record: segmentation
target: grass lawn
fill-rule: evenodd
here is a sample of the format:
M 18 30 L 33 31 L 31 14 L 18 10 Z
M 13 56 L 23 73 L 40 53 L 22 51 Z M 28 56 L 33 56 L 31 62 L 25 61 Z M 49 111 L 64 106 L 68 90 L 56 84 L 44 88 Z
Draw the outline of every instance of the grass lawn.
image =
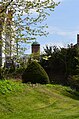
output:
M 41 85 L 33 86 L 33 87 L 29 85 L 25 84 L 23 84 L 20 82 L 9 81 L 5 80 L 6 81 L 0 81 L 0 119 L 79 119 L 79 93 L 77 92 L 76 92 L 68 87 L 66 87 L 58 85 L 49 85 L 51 84 L 45 85 Z

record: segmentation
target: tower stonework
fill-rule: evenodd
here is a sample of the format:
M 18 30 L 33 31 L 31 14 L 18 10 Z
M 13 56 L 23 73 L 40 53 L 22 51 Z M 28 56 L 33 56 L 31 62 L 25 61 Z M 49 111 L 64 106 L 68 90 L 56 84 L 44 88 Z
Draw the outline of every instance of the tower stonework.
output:
M 34 59 L 38 59 L 40 55 L 40 44 L 39 43 L 35 41 L 35 42 L 32 43 L 32 51 L 33 57 Z
M 77 34 L 77 45 L 79 45 L 79 34 Z
M 34 43 L 33 41 L 32 48 L 32 53 L 39 53 L 40 55 L 40 44 L 39 43 L 35 41 Z

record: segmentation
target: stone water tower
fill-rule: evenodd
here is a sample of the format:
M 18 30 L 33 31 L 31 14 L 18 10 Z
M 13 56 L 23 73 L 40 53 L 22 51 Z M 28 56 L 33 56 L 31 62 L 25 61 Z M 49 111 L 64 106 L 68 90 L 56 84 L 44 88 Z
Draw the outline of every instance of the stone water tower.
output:
M 79 47 L 79 34 L 77 34 L 77 44 Z
M 31 46 L 32 48 L 32 54 L 34 59 L 39 59 L 40 55 L 40 44 L 36 41 L 34 42 L 33 42 Z

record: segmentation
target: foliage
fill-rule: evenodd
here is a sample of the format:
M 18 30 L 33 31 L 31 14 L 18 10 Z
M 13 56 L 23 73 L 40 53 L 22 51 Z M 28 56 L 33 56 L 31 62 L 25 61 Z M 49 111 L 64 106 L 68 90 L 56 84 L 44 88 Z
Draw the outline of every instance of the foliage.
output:
M 20 88 L 20 84 L 12 81 L 10 80 L 1 80 L 0 83 L 0 94 L 5 94 L 3 95 L 9 94 L 13 92 L 16 93 L 14 92 L 18 91 L 22 90 L 22 85 Z
M 55 46 L 49 46 L 51 47 L 46 46 L 46 48 L 44 48 L 46 54 L 43 54 L 41 57 L 41 62 L 40 60 L 41 65 L 42 65 L 49 75 L 51 82 L 54 81 L 55 83 L 59 83 L 68 85 L 69 83 L 68 78 L 71 74 L 71 76 L 73 75 L 77 75 L 79 73 L 78 68 L 79 63 L 78 56 L 79 58 L 78 48 L 77 46 L 73 46 L 73 48 L 70 44 L 67 48 L 58 48 Z M 48 58 L 48 60 L 45 59 L 46 55 Z M 57 79 L 53 79 L 56 77 L 57 77 Z
M 20 66 L 18 69 L 16 66 L 15 70 L 14 70 L 10 68 L 11 69 L 5 68 L 3 68 L 2 71 L 2 76 L 6 79 L 14 78 L 15 79 L 21 79 L 22 74 L 23 74 L 24 69 L 25 71 L 25 67 Z
M 79 75 L 74 75 L 70 77 L 69 76 L 69 80 L 71 88 L 76 89 L 78 92 L 79 90 Z
M 39 51 L 35 53 L 33 53 L 30 55 L 32 60 L 36 60 L 39 61 L 40 57 L 40 52 Z
M 35 61 L 32 61 L 25 70 L 22 76 L 22 82 L 25 83 L 29 82 L 34 83 L 39 83 L 44 84 L 49 83 L 49 79 L 47 74 L 41 65 Z
M 7 61 L 5 61 L 4 66 L 5 72 L 7 69 L 8 73 L 11 73 L 15 71 L 15 64 L 13 60 L 11 60 L 8 64 Z
M 7 41 L 14 42 L 14 39 L 17 44 L 17 51 L 18 53 L 16 54 L 20 53 L 26 49 L 23 46 L 22 48 L 22 43 L 27 43 L 31 42 L 27 40 L 32 40 L 37 39 L 35 38 L 39 35 L 40 36 L 45 35 L 46 37 L 48 33 L 46 32 L 47 24 L 43 23 L 45 22 L 42 22 L 46 20 L 48 15 L 50 15 L 49 12 L 49 11 L 53 11 L 56 5 L 57 7 L 58 3 L 56 3 L 52 0 L 43 0 L 45 1 L 37 0 L 32 1 L 30 0 L 12 0 L 4 1 L 6 0 L 1 0 L 0 3 L 0 27 L 1 25 L 0 30 L 0 40 L 1 38 L 0 43 L 0 48 L 2 47 L 5 41 L 8 43 L 10 43 Z M 7 48 L 5 51 L 6 54 L 9 54 L 9 52 L 12 52 L 12 51 L 7 51 L 12 49 Z M 13 52 L 15 52 L 16 52 L 16 48 L 15 45 L 10 44 L 13 45 L 10 47 L 13 47 Z M 3 36 L 6 35 L 8 38 L 6 41 L 6 37 L 1 37 Z M 9 13 L 11 14 L 8 14 Z M 2 34 L 3 32 L 3 35 Z
M 45 54 L 46 53 L 48 56 L 51 55 L 53 51 L 52 50 L 53 47 L 51 46 L 47 47 L 49 46 L 47 44 L 45 49 L 44 47 Z
M 63 61 L 62 63 L 61 53 L 61 49 L 60 49 L 55 46 L 48 46 L 50 47 L 46 46 L 46 48 L 44 48 L 46 54 L 45 53 L 42 57 L 41 55 L 41 61 L 40 62 L 41 64 L 44 68 L 48 74 L 50 79 L 51 83 L 61 83 L 61 84 L 65 83 L 65 82 L 64 78 L 66 77 L 61 77 L 62 75 L 63 72 L 64 74 L 65 67 Z M 47 57 L 49 57 L 45 59 L 46 55 Z M 64 83 L 63 81 L 64 79 Z
M 0 80 L 5 78 L 3 76 L 3 71 L 1 67 L 0 70 Z
M 12 75 L 13 78 L 17 79 L 21 79 L 23 73 L 25 69 L 25 67 L 20 66 L 20 67 L 15 69 L 15 71 Z
M 1 74 L 4 80 L 5 79 L 7 78 L 7 79 L 11 77 L 13 77 L 13 73 L 15 72 L 15 67 L 16 66 L 12 65 L 11 66 L 7 68 L 5 67 L 1 68 L 2 70 Z

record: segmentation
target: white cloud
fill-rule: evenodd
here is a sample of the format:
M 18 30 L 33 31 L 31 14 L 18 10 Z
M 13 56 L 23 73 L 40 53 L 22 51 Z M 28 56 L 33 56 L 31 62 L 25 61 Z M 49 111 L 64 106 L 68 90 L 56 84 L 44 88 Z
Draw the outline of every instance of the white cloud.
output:
M 54 0 L 54 2 L 62 2 L 64 0 Z
M 79 29 L 78 28 L 73 30 L 68 31 L 70 30 L 64 30 L 60 28 L 56 27 L 53 27 L 49 26 L 48 30 L 49 34 L 54 35 L 64 36 L 65 37 L 66 36 L 71 37 L 75 37 L 73 36 L 79 33 Z

